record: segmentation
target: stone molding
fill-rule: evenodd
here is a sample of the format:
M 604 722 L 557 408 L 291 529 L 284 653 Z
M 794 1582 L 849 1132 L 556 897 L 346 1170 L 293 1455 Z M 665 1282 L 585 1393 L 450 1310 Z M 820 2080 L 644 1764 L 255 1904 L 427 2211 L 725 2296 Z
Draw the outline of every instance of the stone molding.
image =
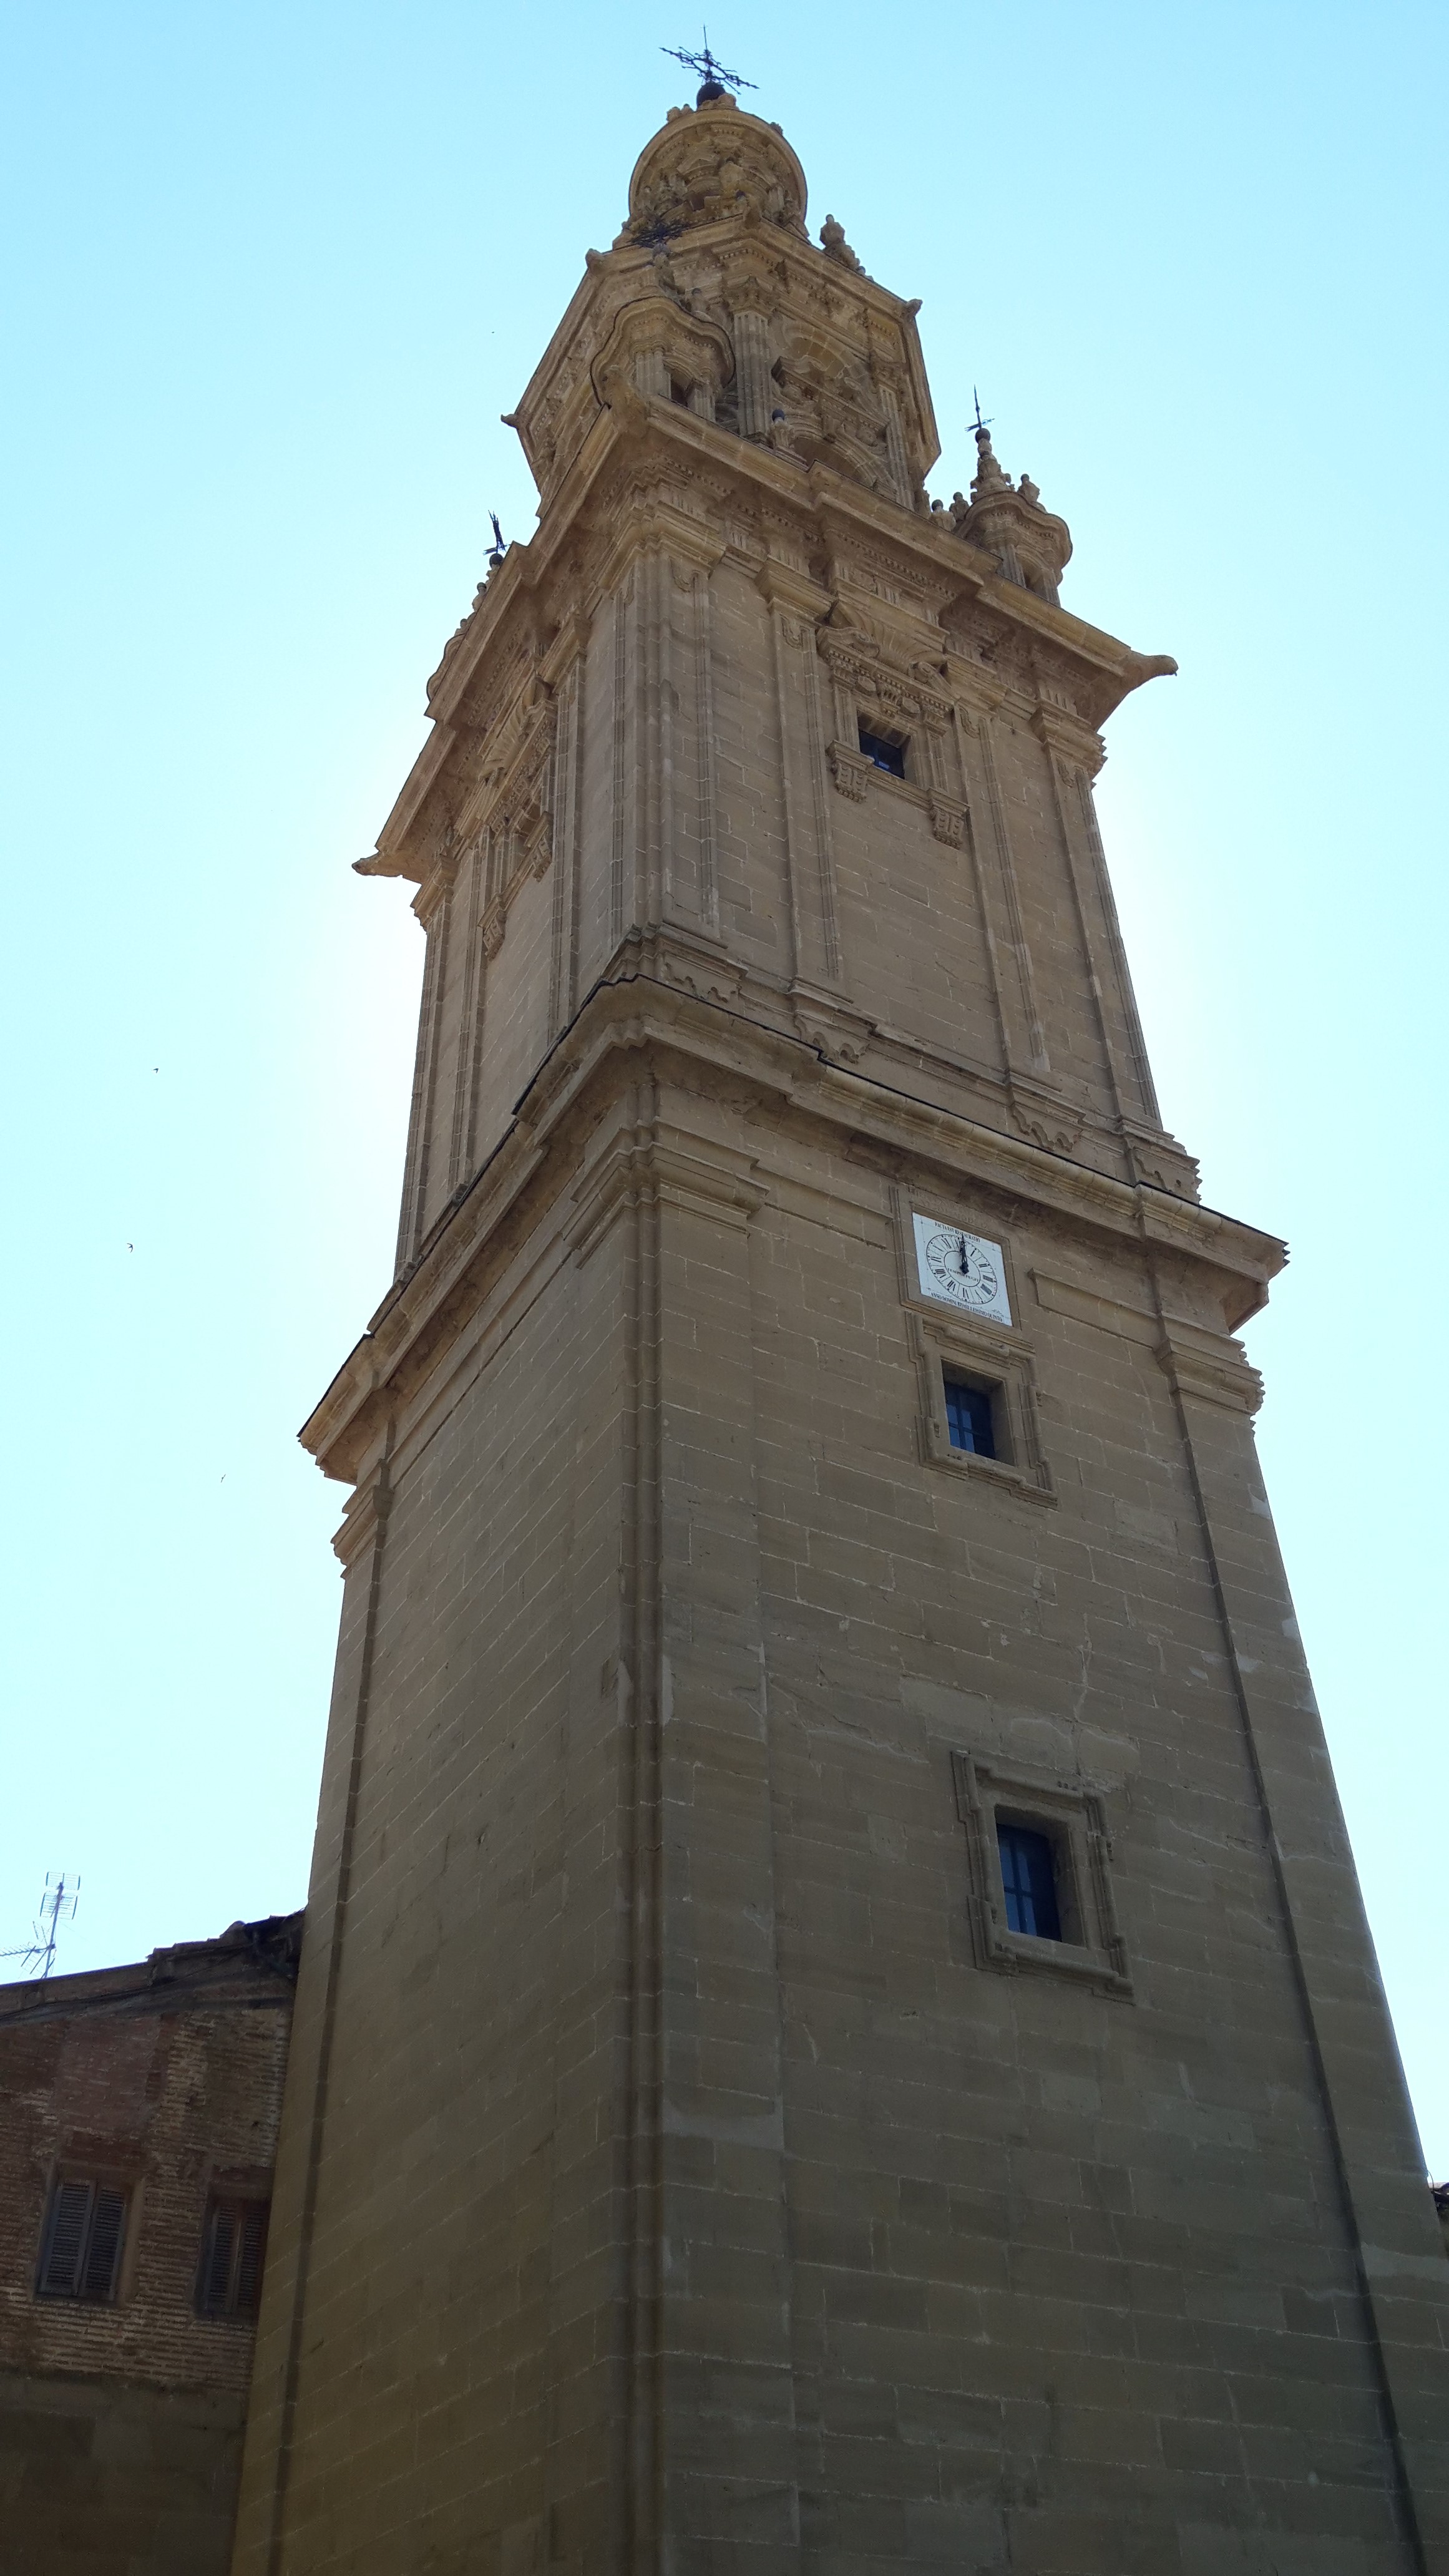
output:
M 1006 1974 L 1044 1974 L 1086 1984 L 1098 1993 L 1125 2001 L 1134 2000 L 1134 1987 L 1117 1918 L 1111 1879 L 1111 1841 L 1104 1793 L 1093 1784 L 957 1748 L 952 1755 L 958 1811 L 967 1832 L 971 1874 L 971 1919 L 978 1966 Z M 1070 1855 L 1072 1915 L 1064 1928 L 1080 1937 L 1056 1941 L 1013 1932 L 1006 1920 L 996 1839 L 997 1814 L 1047 1828 Z
M 922 1464 L 983 1483 L 1035 1504 L 1056 1505 L 1057 1495 L 1041 1440 L 1031 1353 L 1013 1332 L 980 1321 L 929 1310 L 918 1300 L 908 1314 L 908 1328 L 916 1357 L 922 1397 L 918 1444 Z M 990 1458 L 953 1447 L 945 1414 L 942 1363 L 954 1364 L 998 1387 L 1006 1410 L 1012 1457 Z
M 622 464 L 649 477 L 669 474 L 686 489 L 704 470 L 720 492 L 702 517 L 680 512 L 679 539 L 719 559 L 731 541 L 709 512 L 726 522 L 741 509 L 751 525 L 767 493 L 799 532 L 801 561 L 825 548 L 830 567 L 826 602 L 868 569 L 876 587 L 870 605 L 907 620 L 925 650 L 947 665 L 953 697 L 899 673 L 894 679 L 922 704 L 922 721 L 948 722 L 954 695 L 972 717 L 1009 694 L 1028 719 L 1042 711 L 1040 686 L 1023 663 L 1021 683 L 958 652 L 939 621 L 951 605 L 989 594 L 993 622 L 1021 632 L 1030 654 L 1046 636 L 1075 673 L 1074 694 L 1096 722 L 1161 666 L 1021 588 L 972 570 L 971 549 L 896 502 L 716 428 L 678 404 L 635 397 L 632 411 L 601 411 L 533 541 L 510 549 L 430 688 L 435 733 L 413 769 L 365 872 L 423 876 L 430 859 L 419 835 L 457 750 L 463 705 L 489 692 L 491 667 L 510 658 L 517 620 L 548 623 L 550 597 L 557 592 L 560 621 L 572 613 L 578 589 L 574 557 L 609 471 Z M 1084 763 L 1097 741 L 1089 719 L 1047 710 Z M 880 666 L 866 636 L 831 629 L 859 673 Z M 475 738 L 484 726 L 466 717 L 461 731 Z M 618 514 L 612 514 L 608 542 L 619 544 Z
M 1202 1267 L 1212 1293 L 1239 1316 L 1256 1311 L 1286 1255 L 1274 1239 L 1209 1212 L 1045 1153 L 1031 1143 L 873 1082 L 847 1065 L 826 1061 L 791 1028 L 773 1028 L 638 970 L 598 985 L 537 1074 L 508 1132 L 478 1174 L 448 1202 L 302 1431 L 302 1441 L 329 1474 L 351 1481 L 372 1446 L 395 1390 L 435 1365 L 441 1340 L 476 1307 L 497 1257 L 492 1247 L 502 1221 L 541 1177 L 551 1156 L 568 1154 L 571 1122 L 587 1115 L 600 1087 L 629 1077 L 652 1049 L 710 1063 L 836 1129 L 843 1148 L 853 1140 L 900 1156 L 902 1166 L 961 1188 L 969 1179 L 1031 1200 L 1138 1250 L 1157 1246 Z

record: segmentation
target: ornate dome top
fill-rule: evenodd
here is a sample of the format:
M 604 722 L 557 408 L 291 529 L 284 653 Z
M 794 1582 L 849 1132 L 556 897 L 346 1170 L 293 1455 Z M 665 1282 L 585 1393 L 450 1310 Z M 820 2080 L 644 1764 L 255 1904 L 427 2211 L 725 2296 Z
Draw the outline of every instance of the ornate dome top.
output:
M 786 228 L 804 238 L 807 191 L 803 168 L 778 128 L 740 110 L 734 97 L 725 91 L 711 98 L 702 93 L 698 109 L 676 108 L 638 158 L 630 183 L 628 221 L 616 247 L 637 243 L 664 243 L 693 228 L 732 218 L 749 217 Z

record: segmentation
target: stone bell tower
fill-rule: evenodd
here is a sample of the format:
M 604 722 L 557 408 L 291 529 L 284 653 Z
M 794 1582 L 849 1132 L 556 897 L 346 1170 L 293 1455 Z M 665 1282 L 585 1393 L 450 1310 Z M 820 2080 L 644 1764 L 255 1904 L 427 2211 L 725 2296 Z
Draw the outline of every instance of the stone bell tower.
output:
M 811 240 L 802 170 L 781 133 L 711 84 L 644 149 L 614 248 L 595 254 L 515 414 L 542 499 L 536 536 L 498 558 L 430 684 L 434 730 L 364 871 L 413 879 L 428 952 L 396 1281 L 303 1433 L 346 1505 L 344 1603 L 243 2493 L 237 2576 L 887 2576 L 918 2567 L 1089 2576 L 1398 2576 L 1448 2566 L 1449 2282 L 1252 1444 L 1258 1383 L 1234 1336 L 1284 1259 L 1273 1239 L 1198 1204 L 1194 1166 L 1159 1121 L 1093 813 L 1100 727 L 1127 692 L 1163 671 L 1060 603 L 1068 530 L 990 452 L 949 511 L 924 495 L 938 444 L 912 306 L 868 277 L 833 218 Z

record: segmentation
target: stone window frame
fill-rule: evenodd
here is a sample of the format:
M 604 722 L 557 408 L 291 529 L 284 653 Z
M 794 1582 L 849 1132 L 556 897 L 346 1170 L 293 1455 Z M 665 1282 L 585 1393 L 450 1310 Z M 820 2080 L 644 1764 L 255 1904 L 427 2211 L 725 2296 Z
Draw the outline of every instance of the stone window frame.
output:
M 852 801 L 862 802 L 872 786 L 906 800 L 927 814 L 933 838 L 957 850 L 965 845 L 966 809 L 962 796 L 949 787 L 952 703 L 878 658 L 879 646 L 858 635 L 817 628 L 817 646 L 830 682 L 831 719 L 826 754 L 836 789 Z M 900 741 L 906 753 L 905 777 L 877 768 L 858 744 L 860 727 Z
M 1068 1779 L 972 1751 L 953 1748 L 952 1763 L 958 1814 L 966 1833 L 973 1945 L 978 1965 L 986 1971 L 1051 1975 L 1119 2000 L 1135 2000 L 1135 1989 L 1116 1911 L 1112 1879 L 1112 1845 L 1104 1793 L 1090 1782 Z M 998 1820 L 1044 1834 L 1053 1845 L 1058 1901 L 1065 1937 L 1059 1940 L 1012 1931 L 1007 1920 L 997 1837 Z
M 953 1314 L 924 1311 L 917 1305 L 908 1317 L 921 1391 L 918 1443 L 922 1464 L 956 1475 L 977 1478 L 1036 1503 L 1055 1506 L 1058 1498 L 1041 1440 L 1031 1354 L 1011 1328 Z M 1004 1431 L 1004 1453 L 993 1457 L 955 1447 L 950 1438 L 945 1392 L 947 1370 L 990 1393 L 998 1439 Z

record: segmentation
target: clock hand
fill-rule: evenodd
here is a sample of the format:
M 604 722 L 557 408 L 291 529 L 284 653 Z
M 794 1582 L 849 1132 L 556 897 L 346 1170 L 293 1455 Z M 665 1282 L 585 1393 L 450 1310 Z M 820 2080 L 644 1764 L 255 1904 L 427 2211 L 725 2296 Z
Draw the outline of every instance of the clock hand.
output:
M 959 1265 L 962 1276 L 969 1275 L 969 1258 L 966 1238 L 962 1235 L 958 1240 Z

